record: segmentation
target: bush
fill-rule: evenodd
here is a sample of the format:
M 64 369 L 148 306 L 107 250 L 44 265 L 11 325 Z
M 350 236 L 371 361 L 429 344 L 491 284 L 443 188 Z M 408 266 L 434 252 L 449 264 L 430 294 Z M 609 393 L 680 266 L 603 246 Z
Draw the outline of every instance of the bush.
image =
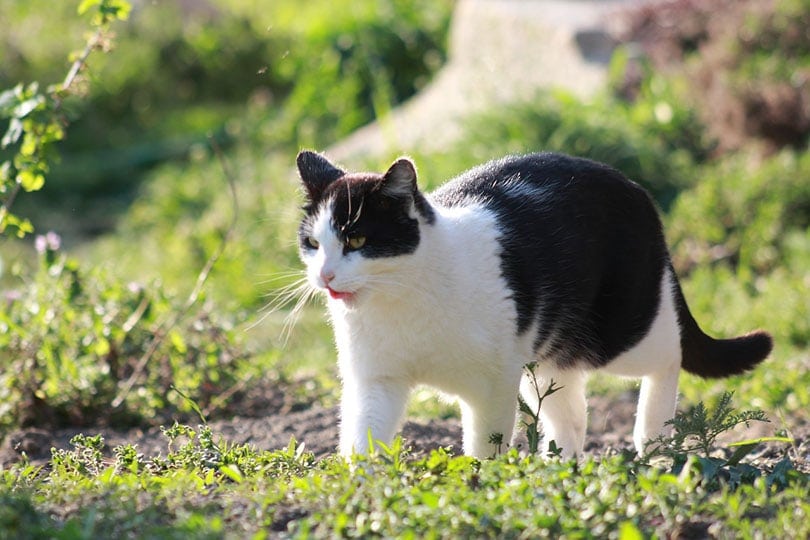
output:
M 236 344 L 233 332 L 206 309 L 184 319 L 177 319 L 180 308 L 157 287 L 147 287 L 136 283 L 122 284 L 111 281 L 100 271 L 86 272 L 59 250 L 59 238 L 51 233 L 37 238 L 39 265 L 32 279 L 22 289 L 6 291 L 0 316 L 0 362 L 4 367 L 0 377 L 0 432 L 16 425 L 56 426 L 107 423 L 125 424 L 149 419 L 156 420 L 168 412 L 191 412 L 192 405 L 170 391 L 174 386 L 206 409 L 220 393 L 234 384 L 238 365 L 245 357 Z M 113 407 L 118 395 L 121 406 Z
M 127 279 L 160 278 L 164 288 L 179 294 L 188 293 L 197 274 L 220 243 L 235 216 L 227 179 L 217 158 L 203 153 L 187 165 L 166 164 L 151 173 L 138 198 L 119 224 L 117 234 L 95 242 L 90 250 L 92 259 L 103 266 L 115 261 L 117 275 Z M 295 238 L 299 217 L 298 184 L 291 169 L 293 156 L 269 154 L 263 151 L 250 151 L 241 147 L 231 152 L 226 159 L 229 170 L 234 173 L 238 203 L 236 224 L 225 251 L 213 270 L 210 297 L 229 309 L 256 308 L 267 302 L 268 280 L 299 267 Z
M 806 30 L 810 21 L 810 0 L 761 1 L 757 0 L 721 0 L 710 2 L 680 0 L 640 9 L 630 18 L 626 39 L 639 43 L 657 71 L 675 74 L 689 83 L 682 85 L 681 99 L 698 109 L 711 137 L 717 141 L 719 153 L 747 148 L 770 154 L 783 147 L 806 148 L 810 135 L 810 43 Z M 621 93 L 632 95 L 633 81 L 640 81 L 627 71 L 627 76 L 619 87 Z
M 790 247 L 801 243 L 799 238 L 810 226 L 810 155 L 786 151 L 759 164 L 741 155 L 702 169 L 702 175 L 695 187 L 681 196 L 669 218 L 668 234 L 673 247 L 673 253 L 676 269 L 687 273 L 694 267 L 723 262 L 742 272 L 751 272 L 755 275 L 765 275 L 778 267 L 793 266 L 800 269 L 800 251 Z

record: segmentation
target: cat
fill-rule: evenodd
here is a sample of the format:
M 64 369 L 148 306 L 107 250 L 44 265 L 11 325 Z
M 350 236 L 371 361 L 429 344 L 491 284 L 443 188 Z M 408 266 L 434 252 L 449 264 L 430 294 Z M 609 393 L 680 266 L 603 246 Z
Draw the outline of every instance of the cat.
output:
M 546 453 L 552 440 L 564 457 L 582 452 L 586 430 L 586 375 L 592 371 L 642 379 L 633 439 L 637 452 L 663 432 L 665 422 L 675 415 L 679 370 L 710 378 L 724 377 L 748 371 L 771 353 L 772 337 L 762 330 L 732 339 L 715 339 L 703 333 L 691 315 L 671 262 L 657 210 L 648 192 L 613 168 L 594 161 L 549 152 L 507 157 L 474 167 L 428 195 L 419 190 L 415 165 L 407 157 L 396 160 L 385 173 L 346 173 L 321 154 L 302 150 L 296 160 L 306 199 L 297 237 L 309 287 L 325 294 L 336 341 L 342 389 L 339 452 L 345 456 L 368 453 L 371 440 L 390 443 L 400 426 L 411 389 L 422 383 L 459 398 L 465 454 L 483 458 L 496 452 L 493 435 L 509 441 L 516 427 L 518 393 L 534 411 L 540 400 L 523 367 L 531 364 L 542 389 L 553 380 L 560 389 L 543 400 L 540 415 L 545 437 L 540 450 Z

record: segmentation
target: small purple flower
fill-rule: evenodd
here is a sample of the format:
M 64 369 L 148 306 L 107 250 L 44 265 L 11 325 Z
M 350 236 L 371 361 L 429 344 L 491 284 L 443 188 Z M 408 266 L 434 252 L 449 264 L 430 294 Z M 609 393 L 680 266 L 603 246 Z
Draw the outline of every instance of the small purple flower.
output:
M 50 231 L 44 235 L 37 235 L 34 243 L 36 251 L 41 254 L 47 251 L 51 252 L 55 252 L 59 250 L 61 246 L 61 238 L 56 232 Z
M 41 254 L 45 252 L 47 243 L 45 236 L 41 235 L 36 235 L 34 245 L 37 252 Z
M 139 283 L 134 281 L 128 283 L 127 286 L 128 291 L 132 293 L 138 293 L 142 291 L 144 287 Z

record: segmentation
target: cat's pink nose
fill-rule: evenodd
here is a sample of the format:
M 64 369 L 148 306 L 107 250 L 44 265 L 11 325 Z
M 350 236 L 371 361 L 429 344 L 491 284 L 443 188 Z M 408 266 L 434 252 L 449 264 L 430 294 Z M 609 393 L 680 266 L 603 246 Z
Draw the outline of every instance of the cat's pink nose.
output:
M 328 285 L 335 277 L 335 275 L 333 271 L 323 270 L 320 272 L 320 276 L 324 283 Z

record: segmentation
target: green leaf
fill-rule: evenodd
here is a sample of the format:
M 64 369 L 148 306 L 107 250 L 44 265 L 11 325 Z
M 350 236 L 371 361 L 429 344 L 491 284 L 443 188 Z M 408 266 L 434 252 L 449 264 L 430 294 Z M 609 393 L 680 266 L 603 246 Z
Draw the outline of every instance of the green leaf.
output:
M 40 95 L 34 95 L 34 96 L 18 104 L 12 112 L 15 118 L 24 118 L 39 107 L 44 101 L 44 97 Z
M 64 138 L 64 129 L 57 121 L 53 121 L 49 124 L 48 124 L 42 136 L 43 143 L 48 143 L 61 140 Z
M 787 457 L 786 457 L 776 465 L 771 473 L 767 475 L 766 482 L 768 486 L 776 485 L 779 488 L 783 488 L 787 486 L 792 478 L 808 480 L 810 476 L 804 475 L 795 469 L 795 467 L 791 460 Z
M 23 238 L 26 234 L 34 232 L 33 226 L 29 220 L 10 213 L 6 211 L 5 207 L 0 208 L 0 234 L 4 233 L 8 227 L 16 228 L 15 235 L 19 238 Z
M 752 444 L 758 444 L 766 442 L 782 442 L 792 444 L 795 440 L 789 437 L 770 436 L 768 437 L 763 437 L 730 443 L 727 445 L 731 447 L 742 446 Z
M 97 357 L 103 357 L 109 354 L 111 349 L 110 344 L 108 340 L 102 337 L 98 339 L 93 347 L 93 351 Z
M 748 444 L 736 444 L 737 448 L 730 458 L 726 462 L 727 465 L 737 465 L 741 460 L 759 445 L 756 443 L 752 443 Z
M 619 540 L 643 540 L 644 536 L 634 523 L 630 521 L 626 521 L 621 524 L 619 531 Z
M 697 456 L 697 462 L 699 463 L 701 472 L 704 478 L 711 480 L 715 478 L 720 470 L 722 469 L 723 463 L 718 459 L 709 457 Z
M 24 190 L 28 192 L 36 191 L 42 188 L 45 182 L 45 177 L 41 174 L 37 174 L 27 169 L 19 172 L 17 176 L 17 180 Z
M 19 150 L 20 155 L 28 157 L 35 155 L 37 151 L 38 147 L 38 138 L 30 133 L 26 133 L 25 137 L 23 138 L 23 142 Z
M 128 0 L 83 0 L 78 9 L 79 14 L 82 15 L 97 7 L 97 11 L 93 16 L 91 23 L 95 26 L 101 26 L 106 25 L 116 19 L 123 20 L 127 20 L 132 7 Z
M 132 8 L 130 2 L 126 0 L 108 0 L 108 4 L 111 11 L 117 19 L 122 20 L 127 20 L 130 12 Z
M 536 415 L 536 412 L 531 409 L 531 408 L 522 397 L 518 396 L 518 403 L 520 412 L 533 417 Z
M 183 354 L 187 352 L 188 348 L 181 334 L 175 330 L 171 330 L 169 334 L 170 340 L 173 346 L 178 353 Z
M 19 139 L 23 131 L 23 126 L 21 121 L 17 117 L 12 117 L 9 122 L 9 126 L 5 134 L 0 142 L 0 147 L 5 148 L 16 143 Z
M 241 483 L 244 478 L 239 467 L 235 464 L 227 464 L 220 467 L 220 472 L 227 477 L 233 481 L 237 483 Z
M 188 403 L 192 410 L 196 412 L 201 419 L 203 425 L 207 425 L 207 421 L 202 410 L 196 402 L 182 391 L 178 389 L 174 384 L 169 387 L 176 392 Z
M 792 443 L 793 439 L 786 437 L 772 437 L 764 437 L 731 443 L 728 446 L 737 448 L 732 455 L 727 461 L 727 465 L 736 465 L 747 455 L 754 449 L 761 444 L 765 442 L 779 442 Z
M 0 95 L 0 114 L 7 114 L 6 110 L 7 111 L 11 111 L 12 105 L 18 101 L 17 96 L 18 91 L 17 88 L 14 88 L 3 91 Z
M 85 14 L 88 10 L 100 4 L 102 0 L 83 0 L 80 4 L 77 9 L 77 14 L 81 15 Z
M 439 506 L 440 497 L 435 493 L 427 491 L 421 492 L 421 502 L 429 508 L 433 509 L 437 509 Z

